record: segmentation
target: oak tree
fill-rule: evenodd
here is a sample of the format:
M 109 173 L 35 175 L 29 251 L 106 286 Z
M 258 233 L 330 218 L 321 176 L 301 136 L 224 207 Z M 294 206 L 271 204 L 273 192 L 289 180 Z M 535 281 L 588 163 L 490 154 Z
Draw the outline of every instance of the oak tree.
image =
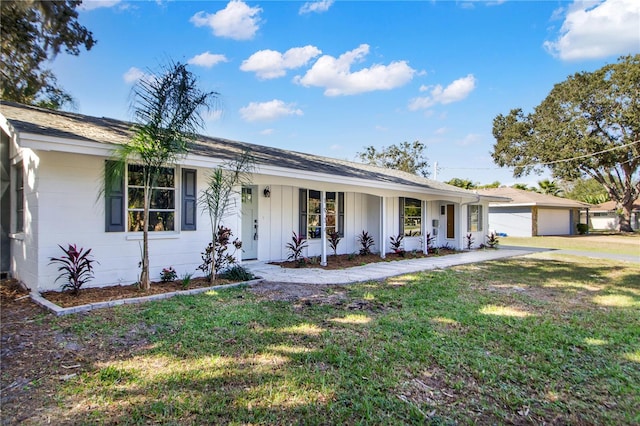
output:
M 380 167 L 399 170 L 425 177 L 429 177 L 429 167 L 428 160 L 425 155 L 426 145 L 417 140 L 411 143 L 405 141 L 397 145 L 392 145 L 388 147 L 384 147 L 379 150 L 372 146 L 366 146 L 364 152 L 357 153 L 358 158 L 363 163 Z
M 1 65 L 0 94 L 1 99 L 28 104 L 34 104 L 59 110 L 64 104 L 72 103 L 72 97 L 58 86 L 56 78 L 52 71 L 44 66 L 47 60 L 51 60 L 62 51 L 72 55 L 79 55 L 82 46 L 88 51 L 97 43 L 91 32 L 79 23 L 77 8 L 82 1 L 64 0 L 1 0 L 0 6 L 2 33 L 0 44 L 0 61 Z
M 603 186 L 622 212 L 619 223 L 620 231 L 631 231 L 630 217 L 633 204 L 640 194 L 640 182 L 638 171 L 640 164 L 640 55 L 620 57 L 617 63 L 607 65 L 593 72 L 580 72 L 568 77 L 564 82 L 558 83 L 532 113 L 526 114 L 520 109 L 514 109 L 507 115 L 498 115 L 493 122 L 493 132 L 496 142 L 493 147 L 492 158 L 497 165 L 513 167 L 515 177 L 550 169 L 554 178 L 568 181 L 583 178 L 593 178 Z

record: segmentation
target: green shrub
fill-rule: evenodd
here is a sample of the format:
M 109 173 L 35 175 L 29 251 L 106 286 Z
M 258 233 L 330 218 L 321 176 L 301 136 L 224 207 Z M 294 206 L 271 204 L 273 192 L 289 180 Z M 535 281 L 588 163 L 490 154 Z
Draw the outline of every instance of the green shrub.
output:
M 235 265 L 228 269 L 221 274 L 222 278 L 234 281 L 248 281 L 254 279 L 255 277 L 251 272 L 244 267 L 240 265 Z
M 175 281 L 177 278 L 177 274 L 174 268 L 172 267 L 168 267 L 170 268 L 163 268 L 160 278 L 163 283 Z

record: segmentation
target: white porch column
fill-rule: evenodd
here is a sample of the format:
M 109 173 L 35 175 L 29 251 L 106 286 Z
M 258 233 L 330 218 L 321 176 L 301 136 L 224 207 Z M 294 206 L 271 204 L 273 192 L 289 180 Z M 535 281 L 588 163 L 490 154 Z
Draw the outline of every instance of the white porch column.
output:
M 423 200 L 422 203 L 422 220 L 421 233 L 423 244 L 423 252 L 426 256 L 428 254 L 427 235 L 429 231 L 429 218 L 427 206 L 428 202 Z
M 327 266 L 327 245 L 326 222 L 326 191 L 322 190 L 320 194 L 321 200 L 321 257 L 320 266 Z
M 384 259 L 386 256 L 386 238 L 387 240 L 386 231 L 386 199 L 383 195 L 380 198 L 380 245 L 379 243 L 380 249 L 380 257 Z

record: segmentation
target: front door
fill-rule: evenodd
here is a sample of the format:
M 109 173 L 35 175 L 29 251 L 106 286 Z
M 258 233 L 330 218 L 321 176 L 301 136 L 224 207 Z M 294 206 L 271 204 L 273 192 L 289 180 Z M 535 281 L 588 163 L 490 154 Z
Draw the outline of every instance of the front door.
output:
M 455 213 L 454 204 L 446 204 L 446 239 L 455 239 L 455 218 L 454 211 Z
M 257 251 L 259 234 L 258 221 L 258 206 L 257 187 L 243 187 L 241 196 L 242 200 L 242 247 L 243 251 L 242 256 L 242 260 L 246 260 L 257 259 Z

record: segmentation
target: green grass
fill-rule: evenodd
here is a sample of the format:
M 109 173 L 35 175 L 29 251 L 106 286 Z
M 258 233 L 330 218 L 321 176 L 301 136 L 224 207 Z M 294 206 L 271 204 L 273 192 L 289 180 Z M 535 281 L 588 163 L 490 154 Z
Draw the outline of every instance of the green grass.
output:
M 500 237 L 500 245 L 537 247 L 544 248 L 573 250 L 610 253 L 613 254 L 634 255 L 640 257 L 640 233 L 620 235 L 595 234 L 587 235 L 565 236 L 522 237 Z
M 57 391 L 58 413 L 51 413 L 54 424 L 57 415 L 74 424 L 116 423 L 121 424 L 456 424 L 550 423 L 561 424 L 638 424 L 640 400 L 640 265 L 580 259 L 564 260 L 521 258 L 465 266 L 338 288 L 346 293 L 346 298 L 327 298 L 306 303 L 261 300 L 247 289 L 235 289 L 92 313 L 89 317 L 61 318 L 56 325 L 92 344 L 109 346 L 127 336 L 144 342 L 133 351 L 94 362 L 92 370 L 62 384 Z

